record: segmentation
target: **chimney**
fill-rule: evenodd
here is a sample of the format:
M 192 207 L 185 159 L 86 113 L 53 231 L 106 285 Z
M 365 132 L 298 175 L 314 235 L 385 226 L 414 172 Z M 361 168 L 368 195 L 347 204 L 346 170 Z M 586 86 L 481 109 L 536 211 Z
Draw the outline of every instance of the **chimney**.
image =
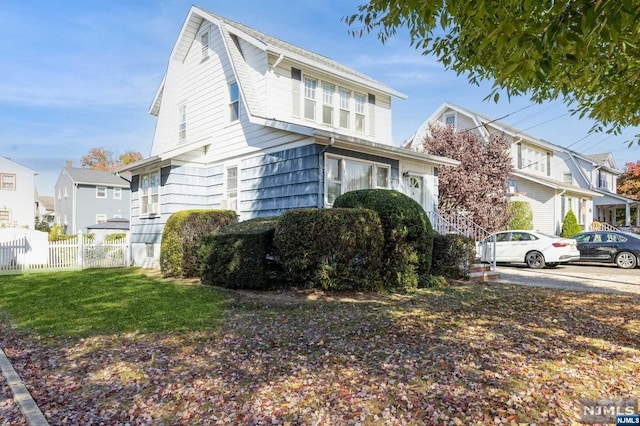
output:
M 72 168 L 73 166 L 73 162 L 71 160 L 67 160 L 66 163 L 66 167 L 68 168 Z

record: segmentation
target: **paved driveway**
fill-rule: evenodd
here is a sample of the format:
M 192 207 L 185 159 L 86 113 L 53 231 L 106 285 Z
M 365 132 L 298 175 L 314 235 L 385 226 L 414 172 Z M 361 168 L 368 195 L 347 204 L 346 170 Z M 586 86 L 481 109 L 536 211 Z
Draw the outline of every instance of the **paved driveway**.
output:
M 567 289 L 571 290 L 619 293 L 629 293 L 640 294 L 640 268 L 629 270 L 624 270 L 608 264 L 593 264 L 575 264 L 561 265 L 554 269 L 531 269 L 523 265 L 498 265 L 497 270 L 500 274 L 500 281 L 516 284 L 525 285 Z

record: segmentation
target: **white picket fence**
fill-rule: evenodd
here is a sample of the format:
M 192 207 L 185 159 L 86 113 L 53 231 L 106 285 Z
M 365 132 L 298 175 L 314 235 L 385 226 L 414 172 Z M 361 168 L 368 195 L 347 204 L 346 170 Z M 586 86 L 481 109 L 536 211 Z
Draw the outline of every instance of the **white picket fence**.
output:
M 67 240 L 51 242 L 47 241 L 41 241 L 26 237 L 21 237 L 10 241 L 0 242 L 0 274 L 16 274 L 30 272 L 40 272 L 59 270 L 73 270 L 104 267 L 124 267 L 130 265 L 130 246 L 127 238 L 122 239 L 111 242 L 97 242 L 89 240 L 80 233 L 72 238 Z

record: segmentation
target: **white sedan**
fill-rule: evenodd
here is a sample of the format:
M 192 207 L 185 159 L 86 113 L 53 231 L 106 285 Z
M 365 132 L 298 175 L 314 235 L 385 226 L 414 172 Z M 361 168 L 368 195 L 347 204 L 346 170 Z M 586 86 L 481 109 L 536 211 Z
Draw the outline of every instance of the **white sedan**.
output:
M 538 232 L 526 230 L 509 230 L 495 233 L 484 239 L 481 245 L 481 261 L 486 262 L 493 262 L 494 238 L 495 235 L 495 261 L 499 263 L 508 262 L 524 262 L 531 268 L 555 267 L 559 264 L 578 260 L 580 256 L 576 240 L 543 234 Z

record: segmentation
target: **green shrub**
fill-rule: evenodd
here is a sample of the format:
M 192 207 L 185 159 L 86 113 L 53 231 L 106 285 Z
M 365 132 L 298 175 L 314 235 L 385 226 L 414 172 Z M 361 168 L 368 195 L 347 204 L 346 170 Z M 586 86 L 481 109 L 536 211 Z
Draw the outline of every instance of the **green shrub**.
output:
M 276 260 L 273 245 L 273 240 L 277 218 L 273 217 L 253 219 L 229 225 L 212 234 L 205 236 L 200 247 L 201 275 L 203 284 L 217 285 L 229 288 L 242 289 L 267 289 L 277 286 L 279 273 L 279 265 Z
M 448 283 L 445 277 L 441 276 L 432 275 L 428 277 L 426 287 L 431 288 L 438 288 L 443 287 L 448 285 Z
M 421 206 L 411 198 L 397 191 L 391 190 L 374 189 L 348 192 L 338 197 L 334 203 L 334 207 L 349 208 L 368 208 L 378 213 L 383 227 L 385 242 L 383 253 L 383 278 L 385 289 L 404 291 L 411 290 L 426 285 L 426 280 L 430 274 L 433 242 L 433 233 L 430 221 Z
M 384 239 L 381 223 L 377 214 L 373 211 L 365 209 L 335 209 L 308 209 L 288 211 L 281 215 L 278 221 L 274 237 L 274 242 L 284 273 L 293 285 L 300 284 L 313 288 L 321 288 L 327 290 L 381 290 L 380 272 Z
M 453 279 L 460 279 L 468 276 L 472 264 L 476 256 L 476 251 L 474 239 L 460 235 L 454 234 L 434 234 L 432 266 L 431 271 L 432 275 L 441 275 Z
M 199 275 L 199 259 L 198 254 L 201 238 L 229 224 L 237 222 L 237 214 L 230 210 L 185 210 L 174 213 L 168 218 L 163 231 L 160 256 L 160 265 L 162 273 L 165 277 L 174 276 L 195 277 Z
M 104 236 L 104 242 L 107 243 L 113 243 L 126 238 L 126 233 L 122 232 L 121 233 L 117 233 L 109 234 Z
M 508 206 L 511 219 L 508 224 L 508 229 L 515 230 L 519 229 L 524 230 L 533 230 L 533 213 L 530 204 L 524 201 L 511 201 Z
M 560 237 L 570 237 L 581 232 L 582 232 L 582 228 L 578 223 L 575 215 L 572 210 L 569 210 L 565 216 Z

